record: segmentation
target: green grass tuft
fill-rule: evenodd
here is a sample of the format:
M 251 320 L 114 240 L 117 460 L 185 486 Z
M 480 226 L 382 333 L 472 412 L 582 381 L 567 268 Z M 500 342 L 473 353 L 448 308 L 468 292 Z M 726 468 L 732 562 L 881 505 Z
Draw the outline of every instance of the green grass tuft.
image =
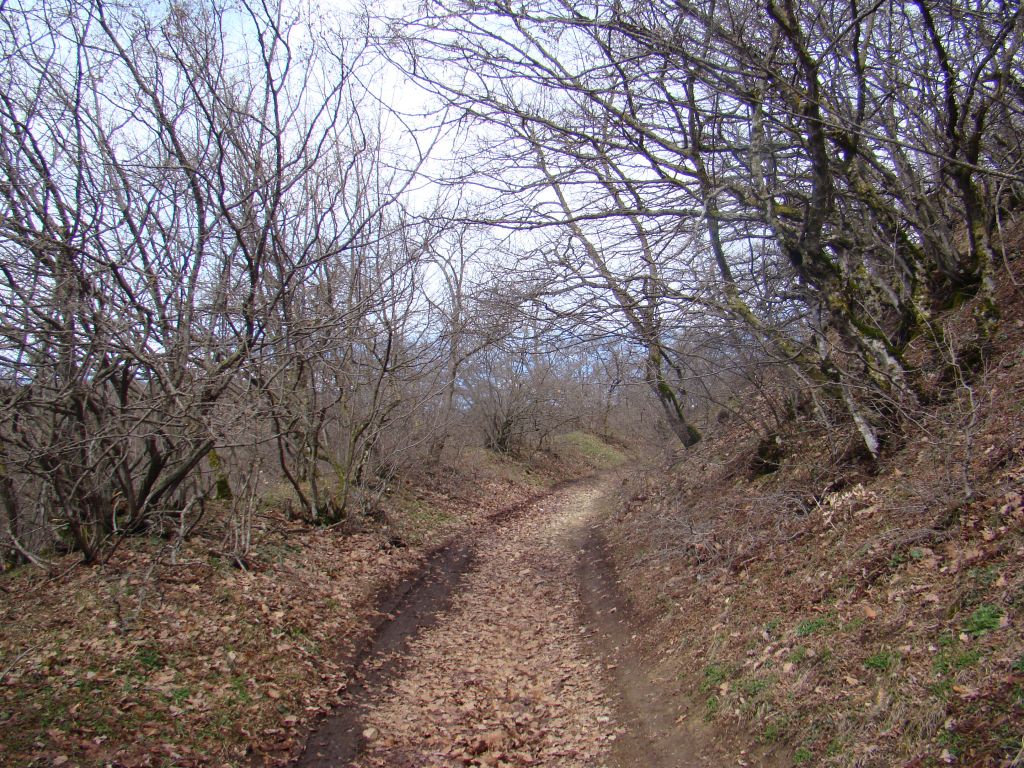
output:
M 625 453 L 593 434 L 579 431 L 575 431 L 553 437 L 552 442 L 552 448 L 557 453 L 580 458 L 597 469 L 610 469 L 624 464 L 628 459 Z
M 864 662 L 864 666 L 870 669 L 884 673 L 888 672 L 894 668 L 899 660 L 899 655 L 891 651 L 883 650 L 875 653 L 868 657 Z
M 975 610 L 963 625 L 963 630 L 968 634 L 976 637 L 984 634 L 992 630 L 999 628 L 1001 620 L 1004 614 L 1000 608 L 989 604 L 982 604 Z
M 799 747 L 794 751 L 793 758 L 794 764 L 801 765 L 810 762 L 814 756 L 812 752 L 805 747 Z
M 797 625 L 796 630 L 797 636 L 803 637 L 815 634 L 830 627 L 830 617 L 822 616 L 802 621 Z
M 712 663 L 705 667 L 703 674 L 703 680 L 700 685 L 700 690 L 705 693 L 718 688 L 731 674 L 731 669 L 724 664 Z

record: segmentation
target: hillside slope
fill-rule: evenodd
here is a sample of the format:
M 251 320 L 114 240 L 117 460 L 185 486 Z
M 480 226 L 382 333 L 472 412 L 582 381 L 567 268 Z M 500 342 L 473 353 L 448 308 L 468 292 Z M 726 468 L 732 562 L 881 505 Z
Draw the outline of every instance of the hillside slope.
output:
M 336 704 L 353 674 L 353 661 L 371 640 L 391 595 L 416 578 L 433 553 L 458 539 L 472 540 L 487 519 L 546 495 L 557 481 L 587 474 L 622 456 L 590 435 L 574 433 L 555 439 L 555 451 L 524 461 L 470 449 L 441 470 L 405 479 L 387 498 L 376 519 L 355 519 L 345 527 L 317 528 L 283 516 L 281 499 L 265 498 L 253 520 L 250 545 L 243 557 L 231 554 L 225 516 L 213 512 L 188 538 L 128 537 L 107 564 L 89 568 L 72 554 L 59 559 L 48 572 L 28 565 L 0 574 L 0 764 L 14 766 L 162 766 L 287 764 L 300 753 L 312 724 Z
M 618 504 L 610 513 L 607 537 L 620 574 L 641 616 L 647 656 L 667 675 L 680 677 L 694 716 L 766 744 L 787 743 L 797 764 L 829 766 L 1016 766 L 1024 763 L 1024 326 L 1018 288 L 1008 279 L 1002 289 L 1005 311 L 988 362 L 918 413 L 901 444 L 890 447 L 877 466 L 856 459 L 855 452 L 840 450 L 845 440 L 796 416 L 769 438 L 776 445 L 767 467 L 763 443 L 745 426 L 734 422 L 672 464 L 624 484 Z M 966 309 L 946 319 L 950 327 L 968 315 Z

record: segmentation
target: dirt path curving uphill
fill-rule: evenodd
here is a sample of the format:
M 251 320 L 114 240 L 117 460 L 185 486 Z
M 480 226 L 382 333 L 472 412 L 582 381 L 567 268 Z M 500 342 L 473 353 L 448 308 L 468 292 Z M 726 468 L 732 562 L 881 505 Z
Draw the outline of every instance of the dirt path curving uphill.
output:
M 628 604 L 619 591 L 596 524 L 604 486 L 599 480 L 571 484 L 480 529 L 471 549 L 464 544 L 439 553 L 419 584 L 413 586 L 360 665 L 347 693 L 348 702 L 313 735 L 298 765 L 367 768 L 453 768 L 467 766 L 548 766 L 560 768 L 694 768 L 712 765 L 760 765 L 716 747 L 714 732 L 681 726 L 688 708 L 671 680 L 659 679 L 635 653 Z

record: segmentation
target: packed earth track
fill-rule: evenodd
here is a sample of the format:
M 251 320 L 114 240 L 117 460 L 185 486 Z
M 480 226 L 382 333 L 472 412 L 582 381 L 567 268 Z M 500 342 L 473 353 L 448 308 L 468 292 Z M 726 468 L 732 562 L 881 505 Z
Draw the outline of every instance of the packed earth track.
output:
M 435 553 L 419 576 L 385 607 L 388 616 L 371 646 L 358 661 L 342 705 L 312 733 L 297 767 L 348 766 L 355 768 L 452 768 L 464 766 L 557 766 L 561 768 L 686 768 L 718 764 L 769 765 L 753 756 L 731 754 L 702 723 L 680 728 L 690 711 L 687 700 L 674 681 L 659 678 L 637 654 L 627 599 L 620 593 L 600 533 L 601 501 L 611 481 L 594 479 L 559 486 L 551 493 L 493 517 L 474 532 L 473 543 L 457 542 Z
M 605 765 L 617 732 L 612 722 L 611 705 L 603 689 L 601 665 L 587 651 L 565 533 L 576 498 L 590 486 L 578 483 L 559 486 L 551 494 L 491 519 L 474 532 L 472 550 L 461 542 L 441 551 L 378 634 L 373 647 L 356 666 L 355 683 L 348 687 L 343 705 L 312 734 L 298 766 L 376 766 L 559 765 L 567 768 Z

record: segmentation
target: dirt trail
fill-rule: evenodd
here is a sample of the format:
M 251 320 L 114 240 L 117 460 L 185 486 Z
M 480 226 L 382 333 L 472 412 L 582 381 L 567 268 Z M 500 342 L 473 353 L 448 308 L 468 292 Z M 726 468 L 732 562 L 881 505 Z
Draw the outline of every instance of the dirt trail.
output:
M 348 703 L 311 738 L 299 766 L 456 768 L 466 766 L 556 766 L 560 768 L 691 768 L 710 765 L 761 765 L 713 748 L 714 733 L 679 727 L 688 709 L 671 681 L 658 678 L 634 653 L 628 605 L 619 592 L 595 526 L 603 486 L 598 480 L 571 485 L 479 530 L 472 551 L 459 547 L 438 555 L 420 584 L 410 589 L 396 619 L 384 628 L 348 690 Z
M 584 624 L 593 630 L 590 634 L 592 653 L 605 659 L 610 675 L 608 690 L 612 692 L 617 716 L 623 727 L 623 735 L 615 742 L 611 763 L 618 768 L 706 768 L 710 766 L 746 766 L 761 768 L 789 768 L 792 764 L 781 749 L 746 745 L 750 741 L 740 733 L 723 732 L 704 721 L 702 707 L 685 684 L 677 679 L 671 658 L 642 657 L 637 649 L 644 644 L 636 633 L 636 622 L 629 602 L 622 592 L 602 531 L 600 505 L 603 495 L 602 488 L 594 487 L 577 496 L 579 521 L 571 528 L 570 539 L 575 549 L 575 572 L 584 609 Z
M 594 525 L 600 489 L 594 489 L 578 499 L 579 514 L 586 519 L 572 529 L 570 541 L 575 545 L 575 569 L 586 625 L 592 630 L 590 637 L 595 653 L 609 660 L 605 667 L 610 671 L 609 689 L 613 692 L 618 716 L 624 726 L 623 736 L 615 746 L 613 764 L 620 768 L 689 768 L 714 764 L 701 740 L 707 741 L 711 734 L 695 734 L 678 726 L 688 717 L 688 706 L 670 680 L 657 678 L 635 652 L 639 639 L 633 630 L 631 606 L 618 587 L 617 579 L 599 527 Z
M 371 693 L 391 676 L 397 674 L 411 637 L 436 623 L 439 614 L 450 602 L 452 592 L 473 559 L 469 546 L 459 544 L 439 551 L 430 559 L 416 579 L 405 585 L 381 608 L 386 617 L 371 645 L 356 661 L 354 678 L 346 685 L 344 702 L 333 715 L 325 719 L 310 737 L 305 750 L 296 764 L 299 768 L 329 768 L 348 765 L 357 757 L 361 744 L 361 723 L 370 704 Z

